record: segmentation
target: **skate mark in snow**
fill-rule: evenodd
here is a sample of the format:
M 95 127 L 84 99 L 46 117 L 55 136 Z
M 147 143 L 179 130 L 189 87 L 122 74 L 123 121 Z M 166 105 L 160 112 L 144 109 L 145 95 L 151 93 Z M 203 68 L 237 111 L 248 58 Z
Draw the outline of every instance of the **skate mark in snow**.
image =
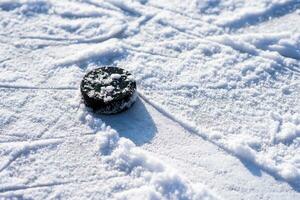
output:
M 293 35 L 295 36 L 284 34 L 264 34 L 263 36 L 260 34 L 239 35 L 235 35 L 231 36 L 226 34 L 218 36 L 212 36 L 206 37 L 202 35 L 197 34 L 175 26 L 163 20 L 157 20 L 157 22 L 165 26 L 172 28 L 180 33 L 184 34 L 185 36 L 190 37 L 194 36 L 194 38 L 200 40 L 204 41 L 209 42 L 223 46 L 227 46 L 242 53 L 246 53 L 255 56 L 259 56 L 265 59 L 271 60 L 273 58 L 267 53 L 263 53 L 266 51 L 276 52 L 279 54 L 274 60 L 278 62 L 278 57 L 280 60 L 280 55 L 284 58 L 289 58 L 297 60 L 300 60 L 300 44 L 296 42 L 300 40 L 300 35 Z M 253 44 L 251 43 L 254 37 L 256 42 Z
M 7 61 L 11 60 L 11 58 L 5 58 L 7 59 L 0 60 L 0 64 L 1 64 Z
M 86 132 L 88 133 L 83 133 L 80 135 L 72 136 L 68 136 L 52 137 L 37 138 L 31 139 L 21 139 L 23 140 L 17 139 L 9 141 L 0 141 L 0 147 L 3 144 L 11 144 L 16 143 L 29 142 L 44 141 L 60 139 L 66 141 L 64 140 L 68 140 L 72 138 L 78 138 L 94 136 L 96 134 L 93 132 Z
M 143 93 L 139 92 L 139 96 L 146 102 L 156 109 L 158 111 L 173 121 L 177 123 L 189 132 L 199 136 L 203 139 L 215 145 L 225 151 L 229 154 L 236 157 L 246 166 L 250 166 L 249 163 L 254 165 L 248 169 L 251 171 L 254 170 L 256 174 L 258 170 L 262 170 L 266 172 L 274 177 L 279 181 L 284 181 L 288 183 L 295 190 L 299 192 L 300 190 L 300 181 L 296 179 L 299 176 L 296 168 L 295 174 L 290 175 L 288 171 L 286 177 L 283 174 L 283 173 L 279 167 L 272 165 L 269 166 L 264 163 L 266 162 L 255 157 L 254 151 L 248 146 L 242 144 L 238 144 L 232 143 L 232 145 L 226 145 L 218 142 L 219 138 L 220 140 L 219 135 L 216 139 L 214 135 L 210 136 L 206 133 L 206 130 L 202 130 L 198 127 L 182 119 L 180 119 L 164 109 L 164 108 L 148 99 Z M 293 129 L 297 132 L 292 132 L 300 135 L 300 127 Z M 296 123 L 300 124 L 300 120 Z M 287 137 L 290 137 L 290 133 Z M 256 168 L 258 165 L 259 169 Z M 292 137 L 295 135 L 293 133 Z
M 56 182 L 52 183 L 39 184 L 28 186 L 30 185 L 15 185 L 1 186 L 0 184 L 0 193 L 3 193 L 16 191 L 21 190 L 32 189 L 37 188 L 50 187 L 69 184 L 72 182 Z
M 115 38 L 119 38 L 126 29 L 127 27 L 127 25 L 122 25 L 124 26 L 117 26 L 113 28 L 107 33 L 101 36 L 88 39 L 84 38 L 63 38 L 44 36 L 21 36 L 18 38 L 23 39 L 32 39 L 41 40 L 50 41 L 63 42 L 59 44 L 69 44 L 67 45 L 76 44 L 95 43 L 99 43 L 104 42 L 110 39 Z
M 42 138 L 42 136 L 48 133 L 49 131 L 50 133 L 54 126 L 65 116 L 63 115 L 67 112 L 65 112 L 63 113 L 59 116 L 50 124 L 46 126 L 44 130 L 39 133 L 36 137 L 38 138 Z
M 203 20 L 201 17 L 192 16 L 183 12 L 174 10 L 169 8 L 165 8 L 158 5 L 155 5 L 151 3 L 147 3 L 146 6 L 147 6 L 158 9 L 161 11 L 165 11 L 180 15 L 195 21 L 207 24 L 209 24 L 208 22 L 204 21 Z
M 0 185 L 0 199 L 1 197 L 1 196 L 6 197 L 3 194 L 11 192 L 26 190 L 34 189 L 55 187 L 60 186 L 64 187 L 68 185 L 79 185 L 85 183 L 94 183 L 94 185 L 98 183 L 101 183 L 105 181 L 112 182 L 116 181 L 117 182 L 121 176 L 112 175 L 110 176 L 105 177 L 105 179 L 98 178 L 94 178 L 83 180 L 74 180 L 58 182 L 40 183 L 41 184 L 26 185 L 20 184 L 22 185 Z M 141 187 L 131 188 L 127 189 L 130 191 L 132 189 L 138 189 L 144 186 L 139 186 Z M 114 194 L 117 195 L 123 191 L 114 191 Z
M 12 152 L 10 152 L 6 161 L 2 162 L 0 168 L 0 172 L 1 172 L 10 166 L 11 163 L 15 161 L 18 157 L 31 151 L 40 149 L 41 148 L 45 148 L 45 147 L 57 145 L 63 142 L 62 140 L 56 139 L 51 139 L 53 140 L 43 141 L 27 142 L 19 144 L 16 144 L 16 149 L 13 149 Z M 0 147 L 3 146 L 2 144 Z M 6 145 L 5 143 L 4 145 Z
M 63 66 L 75 64 L 83 64 L 88 62 L 97 61 L 103 62 L 107 63 L 107 62 L 111 63 L 115 59 L 125 56 L 124 54 L 126 53 L 119 40 L 115 39 L 110 39 L 103 43 L 96 45 L 94 45 L 81 52 L 76 55 L 73 55 L 66 58 L 60 59 L 62 60 L 57 61 L 56 65 L 61 65 Z
M 18 85 L 2 84 L 0 82 L 0 88 L 13 89 L 20 89 L 37 90 L 78 90 L 78 87 L 56 87 L 54 86 L 55 87 L 50 86 L 52 87 L 46 87 L 32 86 L 22 85 Z
M 156 21 L 158 22 L 157 23 L 161 24 L 163 26 L 167 26 L 174 29 L 175 30 L 185 35 L 186 37 L 191 38 L 193 36 L 197 38 L 201 39 L 205 38 L 205 35 L 200 35 L 196 33 L 189 31 L 188 31 L 184 28 L 180 28 L 164 20 L 160 19 Z
M 176 56 L 172 56 L 167 54 L 163 54 L 161 53 L 148 51 L 132 47 L 131 47 L 127 45 L 123 45 L 127 48 L 125 49 L 132 52 L 142 53 L 140 54 L 146 54 L 154 56 L 158 56 L 170 59 L 175 59 L 182 60 Z
M 239 29 L 246 26 L 253 25 L 269 20 L 276 17 L 280 17 L 288 14 L 300 8 L 300 1 L 298 0 L 289 0 L 289 1 L 274 3 L 269 6 L 265 8 L 260 8 L 247 10 L 247 8 L 244 9 L 244 10 L 237 13 L 234 13 L 232 17 L 225 17 L 222 19 L 216 21 L 216 24 L 225 28 L 229 28 L 233 30 Z
M 138 10 L 130 5 L 128 5 L 125 3 L 121 1 L 115 0 L 106 0 L 104 1 L 112 5 L 120 10 L 125 14 L 131 16 L 138 17 L 140 17 L 144 14 L 142 13 Z
M 88 178 L 84 180 L 85 179 L 72 179 L 68 181 L 61 181 L 53 182 L 43 183 L 28 185 L 21 184 L 19 185 L 0 185 L 0 193 L 15 192 L 13 191 L 24 190 L 39 188 L 45 188 L 57 186 L 64 186 L 72 184 L 92 183 L 96 183 L 106 181 L 112 181 L 113 183 L 114 179 L 116 179 L 120 178 L 121 174 L 120 176 L 116 175 L 109 175 L 102 179 L 103 178 Z M 0 196 L 1 198 L 1 194 Z
M 247 53 L 251 55 L 263 57 L 267 59 L 272 59 L 272 57 L 268 52 L 275 52 L 279 55 L 274 55 L 273 60 L 278 62 L 279 59 L 283 60 L 283 58 L 288 58 L 296 60 L 300 60 L 300 34 L 287 34 L 283 33 L 275 34 L 268 34 L 253 34 L 231 35 L 233 36 L 227 35 L 208 37 L 208 39 L 230 47 L 243 53 Z
M 115 11 L 119 13 L 120 10 L 113 5 L 105 1 L 101 1 L 101 3 L 98 1 L 90 0 L 86 0 L 80 3 L 83 3 L 94 6 L 100 8 L 102 8 L 108 10 L 112 11 L 111 10 Z

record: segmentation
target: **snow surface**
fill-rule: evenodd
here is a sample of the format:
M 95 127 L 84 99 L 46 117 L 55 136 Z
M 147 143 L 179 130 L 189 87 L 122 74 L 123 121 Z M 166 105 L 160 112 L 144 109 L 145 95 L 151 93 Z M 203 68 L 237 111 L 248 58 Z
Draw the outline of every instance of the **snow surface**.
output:
M 226 199 L 299 199 L 300 183 L 300 33 L 300 0 L 262 0 L 258 1 L 230 0 L 154 1 L 150 0 L 128 1 L 109 0 L 105 1 L 89 0 L 68 1 L 18 0 L 0 0 L 0 153 L 0 198 L 29 198 L 40 199 L 73 198 L 160 199 L 214 199 L 220 196 Z M 93 115 L 82 105 L 78 90 L 81 79 L 87 71 L 103 66 L 117 66 L 131 71 L 137 80 L 140 98 L 130 111 L 115 117 Z

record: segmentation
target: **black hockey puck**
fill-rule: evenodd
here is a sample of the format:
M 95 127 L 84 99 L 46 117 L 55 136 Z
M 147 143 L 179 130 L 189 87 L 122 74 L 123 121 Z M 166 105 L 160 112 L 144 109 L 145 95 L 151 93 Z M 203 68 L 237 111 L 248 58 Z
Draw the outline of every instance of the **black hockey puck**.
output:
M 91 108 L 98 113 L 105 114 L 111 114 L 118 113 L 127 109 L 135 102 L 137 96 L 136 87 L 136 83 L 131 73 L 123 69 L 115 67 L 104 67 L 95 69 L 86 74 L 83 79 L 80 87 L 83 99 L 86 105 Z

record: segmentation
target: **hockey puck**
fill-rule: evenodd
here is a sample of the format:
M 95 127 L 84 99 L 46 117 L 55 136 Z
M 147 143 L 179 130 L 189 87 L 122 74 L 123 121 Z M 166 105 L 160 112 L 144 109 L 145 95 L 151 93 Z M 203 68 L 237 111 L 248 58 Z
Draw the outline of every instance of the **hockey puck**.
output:
M 137 96 L 136 87 L 136 83 L 131 73 L 123 69 L 115 67 L 104 67 L 95 69 L 87 73 L 82 80 L 80 88 L 84 102 L 87 106 L 91 108 L 98 113 L 103 114 L 111 114 L 118 113 L 127 109 L 135 102 Z

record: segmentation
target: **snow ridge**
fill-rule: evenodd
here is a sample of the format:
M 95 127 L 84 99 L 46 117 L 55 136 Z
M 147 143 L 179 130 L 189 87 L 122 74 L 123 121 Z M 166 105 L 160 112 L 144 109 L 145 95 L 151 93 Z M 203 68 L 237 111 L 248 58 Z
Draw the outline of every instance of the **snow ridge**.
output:
M 268 5 L 267 2 L 265 7 L 254 6 L 249 8 L 248 6 L 239 10 L 238 12 L 232 13 L 230 13 L 234 15 L 230 17 L 225 17 L 221 19 L 216 21 L 216 24 L 226 27 L 234 28 L 239 28 L 246 25 L 250 25 L 258 22 L 272 17 L 272 15 L 277 14 L 279 15 L 278 11 L 285 13 L 290 10 L 296 8 L 300 6 L 300 1 L 298 0 L 282 0 L 284 1 L 278 0 L 280 1 L 275 1 Z
M 115 199 L 176 199 L 181 200 L 188 199 L 193 200 L 208 199 L 217 199 L 213 194 L 200 185 L 193 185 L 187 181 L 170 168 L 165 166 L 164 164 L 157 160 L 147 152 L 136 147 L 130 140 L 119 137 L 117 132 L 108 127 L 106 127 L 103 131 L 97 133 L 97 137 L 99 152 L 103 161 L 107 166 L 107 170 L 114 169 L 126 174 L 134 179 L 137 179 L 137 188 L 122 192 L 114 196 Z

